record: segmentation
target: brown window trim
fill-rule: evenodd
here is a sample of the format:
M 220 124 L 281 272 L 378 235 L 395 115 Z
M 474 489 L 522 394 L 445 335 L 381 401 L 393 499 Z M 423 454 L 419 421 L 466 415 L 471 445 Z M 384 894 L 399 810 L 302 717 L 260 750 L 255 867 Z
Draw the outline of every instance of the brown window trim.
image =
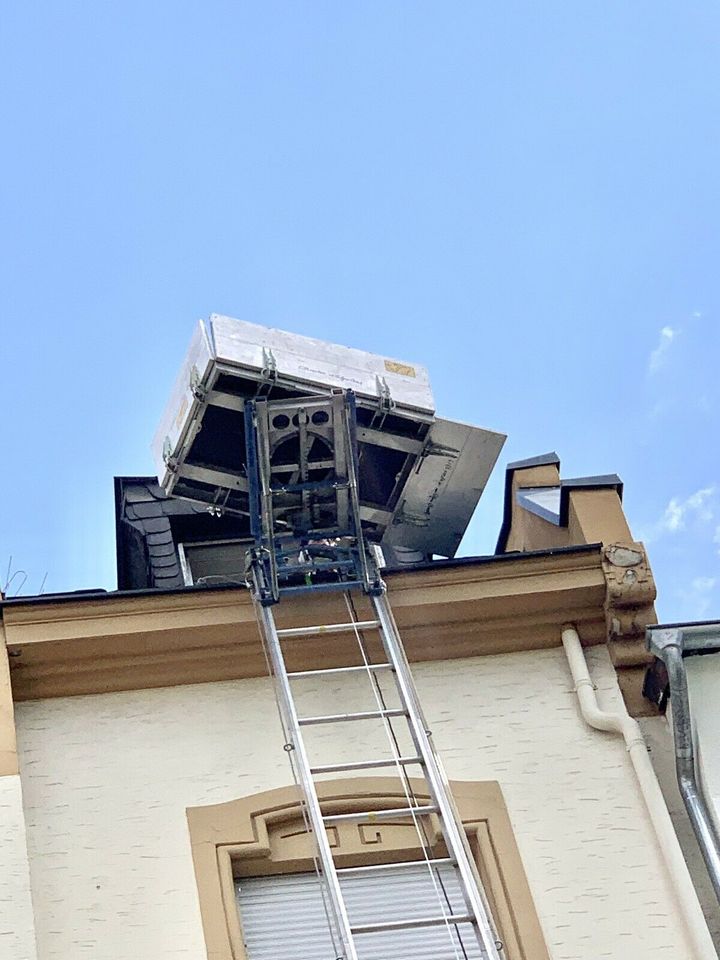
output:
M 215 805 L 187 809 L 187 815 L 208 960 L 247 960 L 233 884 L 238 877 L 313 871 L 311 842 L 304 823 L 297 787 L 286 787 Z M 505 946 L 506 960 L 550 960 L 498 782 L 452 782 L 451 788 Z M 340 823 L 329 831 L 337 863 L 342 866 L 420 859 L 420 848 L 411 818 L 375 824 Z M 350 778 L 318 783 L 319 796 L 325 814 L 401 806 L 405 795 L 400 781 L 392 778 Z M 428 835 L 434 842 L 441 843 L 436 817 L 426 817 Z M 411 782 L 420 803 L 427 798 L 427 787 L 423 779 Z

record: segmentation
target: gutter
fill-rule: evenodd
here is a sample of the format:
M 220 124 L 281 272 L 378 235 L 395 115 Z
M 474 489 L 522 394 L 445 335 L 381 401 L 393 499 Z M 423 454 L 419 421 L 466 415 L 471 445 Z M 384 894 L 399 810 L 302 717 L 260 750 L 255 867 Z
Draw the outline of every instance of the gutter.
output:
M 717 955 L 681 848 L 663 796 L 658 783 L 639 724 L 625 712 L 611 713 L 600 709 L 579 636 L 573 625 L 563 626 L 562 640 L 583 718 L 593 728 L 622 735 L 636 775 L 638 784 L 666 867 L 693 951 L 693 960 L 717 960 Z
M 720 623 L 678 625 L 670 627 L 656 626 L 647 629 L 647 647 L 665 666 L 668 678 L 678 786 L 710 877 L 716 897 L 720 903 L 720 837 L 701 782 L 697 775 L 694 749 L 692 720 L 684 656 L 720 652 Z

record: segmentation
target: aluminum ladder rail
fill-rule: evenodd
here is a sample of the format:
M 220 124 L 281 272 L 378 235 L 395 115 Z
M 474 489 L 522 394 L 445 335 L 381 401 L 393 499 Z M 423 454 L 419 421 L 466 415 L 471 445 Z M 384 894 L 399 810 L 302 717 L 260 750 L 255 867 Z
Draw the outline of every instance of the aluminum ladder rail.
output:
M 342 960 L 358 960 L 356 938 L 368 933 L 434 926 L 450 926 L 458 938 L 460 926 L 472 927 L 487 960 L 502 960 L 502 945 L 495 931 L 480 879 L 441 763 L 435 751 L 421 707 L 401 640 L 387 597 L 383 594 L 371 597 L 376 619 L 284 629 L 277 629 L 272 607 L 255 602 L 275 680 L 288 743 L 285 748 L 293 754 L 295 769 L 304 795 L 310 828 L 314 834 L 321 870 L 326 886 L 336 932 L 343 949 Z M 336 869 L 326 827 L 341 821 L 361 822 L 368 816 L 374 821 L 403 816 L 421 817 L 430 814 L 437 815 L 449 857 L 430 859 L 429 864 L 452 863 L 458 872 L 466 909 L 465 913 L 357 925 L 350 922 L 339 880 L 344 873 L 381 871 L 388 865 Z M 421 765 L 431 803 L 409 807 L 334 815 L 323 815 L 314 777 L 325 773 L 410 765 Z M 367 719 L 382 719 L 401 716 L 407 721 L 416 756 L 315 766 L 310 762 L 302 733 L 303 726 L 321 723 L 339 723 Z M 291 685 L 294 678 L 382 670 L 392 671 L 401 703 L 399 708 L 302 718 L 298 714 Z M 386 659 L 385 663 L 294 672 L 287 671 L 282 645 L 283 639 L 370 630 L 379 631 Z

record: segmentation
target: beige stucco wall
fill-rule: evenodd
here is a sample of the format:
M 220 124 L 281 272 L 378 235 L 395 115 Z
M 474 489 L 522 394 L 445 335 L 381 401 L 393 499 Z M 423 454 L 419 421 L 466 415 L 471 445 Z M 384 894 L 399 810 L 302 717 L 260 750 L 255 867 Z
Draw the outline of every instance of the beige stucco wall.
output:
M 37 960 L 29 870 L 20 779 L 18 775 L 0 776 L 0 957 L 4 960 Z
M 248 680 L 19 704 L 17 717 L 39 960 L 202 960 L 204 953 L 185 818 L 185 807 L 221 801 L 290 783 L 272 691 L 267 680 Z M 450 776 L 457 779 L 497 779 L 502 787 L 553 960 L 654 960 L 664 957 L 680 960 L 691 957 L 621 738 L 587 729 L 580 718 L 562 650 L 556 650 L 415 665 L 414 670 L 423 703 Z M 315 761 L 356 760 L 373 754 L 366 723 L 342 727 L 316 728 Z M 604 648 L 589 652 L 591 669 L 603 707 L 621 707 L 620 691 Z M 347 678 L 327 681 L 336 709 L 369 707 Z M 307 682 L 301 712 L 327 712 L 328 704 L 316 680 Z

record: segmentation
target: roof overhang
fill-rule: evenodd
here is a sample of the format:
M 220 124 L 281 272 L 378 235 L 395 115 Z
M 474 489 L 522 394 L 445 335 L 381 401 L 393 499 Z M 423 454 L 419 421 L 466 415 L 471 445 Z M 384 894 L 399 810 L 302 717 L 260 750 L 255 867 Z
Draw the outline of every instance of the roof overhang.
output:
M 243 588 L 193 588 L 12 600 L 1 605 L 15 700 L 25 700 L 264 676 L 267 671 L 250 594 Z M 586 644 L 604 643 L 607 634 L 603 606 L 607 590 L 600 546 L 594 545 L 533 553 L 431 564 L 412 570 L 387 573 L 389 597 L 410 661 L 440 660 L 560 646 L 561 624 L 572 620 Z M 326 593 L 322 598 L 285 600 L 276 610 L 280 627 L 346 620 L 343 598 Z M 345 664 L 353 651 L 340 641 L 329 650 L 326 640 L 289 641 L 286 648 L 289 669 L 307 669 L 321 662 L 327 667 Z M 358 604 L 358 615 L 363 618 L 363 603 Z

